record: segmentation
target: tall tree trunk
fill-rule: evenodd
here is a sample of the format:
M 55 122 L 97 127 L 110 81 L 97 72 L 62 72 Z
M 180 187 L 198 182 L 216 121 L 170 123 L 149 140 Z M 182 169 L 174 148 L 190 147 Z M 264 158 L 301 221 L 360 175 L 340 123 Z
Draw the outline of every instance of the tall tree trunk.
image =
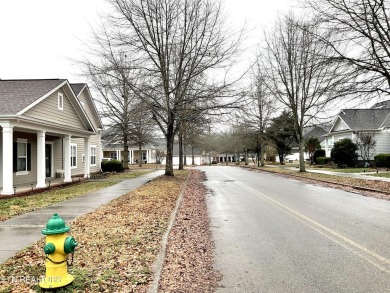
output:
M 183 162 L 183 135 L 181 129 L 179 132 L 179 170 L 183 170 L 184 169 Z
M 165 174 L 167 176 L 174 176 L 173 167 L 173 155 L 174 135 L 174 118 L 172 114 L 171 114 L 168 120 L 167 127 L 166 137 L 167 145 L 166 159 Z
M 301 137 L 299 144 L 299 172 L 306 172 L 305 167 L 304 151 L 305 147 L 304 145 L 304 141 Z
M 128 160 L 129 156 L 128 140 L 127 133 L 125 132 L 123 137 L 124 149 L 123 153 L 124 157 L 123 166 L 124 169 L 128 169 L 129 168 L 128 164 L 129 158 Z
M 142 152 L 141 154 L 142 148 L 142 143 L 139 143 L 139 167 L 142 167 L 143 162 L 142 161 Z
M 192 146 L 192 165 L 195 165 L 195 161 L 194 150 L 195 147 Z
M 265 166 L 264 158 L 265 150 L 265 144 L 262 142 L 261 141 L 260 148 L 260 166 L 263 167 Z
M 183 159 L 183 163 L 186 167 L 187 163 L 187 159 L 186 146 L 185 142 L 184 141 L 183 146 L 183 157 L 184 161 Z

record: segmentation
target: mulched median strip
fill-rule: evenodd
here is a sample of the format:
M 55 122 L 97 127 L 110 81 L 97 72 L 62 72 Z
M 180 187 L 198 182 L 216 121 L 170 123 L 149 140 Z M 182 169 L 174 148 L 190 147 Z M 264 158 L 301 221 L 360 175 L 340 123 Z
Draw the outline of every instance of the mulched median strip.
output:
M 207 190 L 203 183 L 205 176 L 200 170 L 193 170 L 191 174 L 185 190 L 184 197 L 173 227 L 168 239 L 168 244 L 162 274 L 160 280 L 158 292 L 214 292 L 221 275 L 217 272 L 213 270 L 213 259 L 214 245 L 212 238 L 207 210 L 206 201 Z

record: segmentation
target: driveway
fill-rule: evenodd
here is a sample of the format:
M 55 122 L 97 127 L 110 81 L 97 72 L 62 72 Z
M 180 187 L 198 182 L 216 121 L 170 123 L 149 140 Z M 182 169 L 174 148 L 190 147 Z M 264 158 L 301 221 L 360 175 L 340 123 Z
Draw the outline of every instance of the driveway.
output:
M 206 166 L 201 168 L 208 178 L 207 185 L 210 190 L 207 201 L 216 249 L 215 255 L 216 259 L 215 268 L 224 275 L 217 292 L 390 292 L 390 202 L 333 189 L 313 185 L 271 174 L 253 172 L 241 168 L 225 166 Z

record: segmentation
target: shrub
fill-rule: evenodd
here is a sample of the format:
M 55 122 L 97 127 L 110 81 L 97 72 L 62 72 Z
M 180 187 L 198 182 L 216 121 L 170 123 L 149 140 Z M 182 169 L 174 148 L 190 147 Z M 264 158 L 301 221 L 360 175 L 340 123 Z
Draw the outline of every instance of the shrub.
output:
M 377 167 L 390 167 L 390 154 L 379 154 L 374 157 L 375 161 L 376 168 Z
M 317 158 L 320 157 L 325 157 L 325 150 L 319 149 L 318 149 L 314 151 L 313 158 L 313 160 L 316 164 L 317 162 Z
M 355 167 L 357 163 L 358 156 L 357 151 L 358 147 L 357 146 L 351 139 L 347 138 L 345 138 L 335 143 L 331 152 L 331 158 L 339 167 L 343 165 L 345 165 L 349 167 Z
M 331 158 L 327 157 L 317 157 L 315 162 L 317 163 L 315 164 L 323 165 L 329 163 L 331 160 Z
M 124 169 L 122 163 L 116 160 L 111 160 L 109 161 L 102 161 L 101 166 L 102 171 L 105 172 L 123 172 Z

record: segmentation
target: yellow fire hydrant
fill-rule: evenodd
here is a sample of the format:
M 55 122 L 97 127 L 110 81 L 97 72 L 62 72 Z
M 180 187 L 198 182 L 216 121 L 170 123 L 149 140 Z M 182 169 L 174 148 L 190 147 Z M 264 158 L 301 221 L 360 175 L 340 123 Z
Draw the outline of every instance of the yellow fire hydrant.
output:
M 46 243 L 44 250 L 46 257 L 45 265 L 46 267 L 46 274 L 39 284 L 40 287 L 46 289 L 63 287 L 71 283 L 75 278 L 67 272 L 67 254 L 74 252 L 75 248 L 78 244 L 72 236 L 68 236 L 67 233 L 70 229 L 70 227 L 66 225 L 63 219 L 56 214 L 54 214 L 50 220 L 46 223 L 46 228 L 41 231 L 42 234 L 46 235 Z

